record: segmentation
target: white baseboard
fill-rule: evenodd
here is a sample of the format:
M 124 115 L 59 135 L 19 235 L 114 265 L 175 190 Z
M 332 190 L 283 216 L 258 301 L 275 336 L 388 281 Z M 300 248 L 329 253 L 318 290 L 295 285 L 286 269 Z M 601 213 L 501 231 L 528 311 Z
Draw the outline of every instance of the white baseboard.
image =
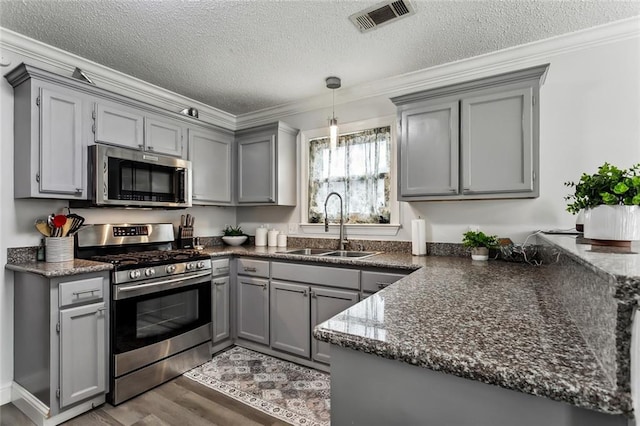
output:
M 10 382 L 3 384 L 0 385 L 0 405 L 3 405 L 8 403 L 11 402 L 12 398 L 12 384 L 13 383 Z

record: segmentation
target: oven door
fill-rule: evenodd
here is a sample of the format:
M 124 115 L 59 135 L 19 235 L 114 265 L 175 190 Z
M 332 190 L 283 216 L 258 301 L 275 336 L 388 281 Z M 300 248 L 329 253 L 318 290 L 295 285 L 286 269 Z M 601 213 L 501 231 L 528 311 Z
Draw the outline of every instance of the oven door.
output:
M 114 287 L 112 310 L 112 350 L 114 366 L 113 372 L 116 377 L 174 354 L 211 340 L 211 273 L 193 273 L 185 277 L 147 281 L 137 284 L 121 284 Z

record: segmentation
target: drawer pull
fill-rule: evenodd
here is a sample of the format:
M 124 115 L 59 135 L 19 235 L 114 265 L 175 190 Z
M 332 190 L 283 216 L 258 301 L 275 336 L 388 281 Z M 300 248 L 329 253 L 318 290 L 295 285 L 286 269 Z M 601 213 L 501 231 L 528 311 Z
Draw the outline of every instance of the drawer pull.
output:
M 257 269 L 254 267 L 244 267 L 244 271 L 247 272 L 257 272 Z
M 226 281 L 214 281 L 213 284 L 217 286 L 220 286 L 226 284 Z
M 225 267 L 218 267 L 217 266 L 216 271 L 221 272 L 227 272 L 229 271 L 229 267 L 227 266 Z
M 92 297 L 95 292 L 99 292 L 101 290 L 99 289 L 95 289 L 93 290 L 88 290 L 76 292 L 71 293 L 74 295 L 74 296 L 79 298 L 81 295 L 90 293 Z
M 378 289 L 383 289 L 390 285 L 392 283 L 380 282 L 376 282 Z

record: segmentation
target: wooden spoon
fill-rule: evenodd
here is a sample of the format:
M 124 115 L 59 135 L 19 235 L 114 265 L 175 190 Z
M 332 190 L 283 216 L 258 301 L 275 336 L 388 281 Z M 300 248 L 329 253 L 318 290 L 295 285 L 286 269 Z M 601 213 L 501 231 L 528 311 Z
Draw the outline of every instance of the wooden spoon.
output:
M 51 229 L 48 224 L 45 220 L 40 219 L 35 222 L 35 226 L 38 231 L 44 236 L 46 237 L 50 237 L 51 231 Z

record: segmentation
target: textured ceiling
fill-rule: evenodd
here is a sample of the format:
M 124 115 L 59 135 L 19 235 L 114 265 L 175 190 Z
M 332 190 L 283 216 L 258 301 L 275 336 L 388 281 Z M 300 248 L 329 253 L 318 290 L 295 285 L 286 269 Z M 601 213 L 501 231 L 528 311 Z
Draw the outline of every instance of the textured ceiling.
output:
M 241 114 L 301 100 L 327 91 L 323 80 L 329 75 L 338 75 L 346 87 L 405 73 L 613 21 L 640 14 L 640 1 L 442 1 L 410 0 L 416 9 L 416 14 L 362 35 L 348 19 L 349 15 L 378 3 L 378 1 L 306 0 L 277 1 L 273 0 L 241 1 L 134 1 L 78 1 L 0 0 L 0 26 L 4 27 L 234 114 Z

